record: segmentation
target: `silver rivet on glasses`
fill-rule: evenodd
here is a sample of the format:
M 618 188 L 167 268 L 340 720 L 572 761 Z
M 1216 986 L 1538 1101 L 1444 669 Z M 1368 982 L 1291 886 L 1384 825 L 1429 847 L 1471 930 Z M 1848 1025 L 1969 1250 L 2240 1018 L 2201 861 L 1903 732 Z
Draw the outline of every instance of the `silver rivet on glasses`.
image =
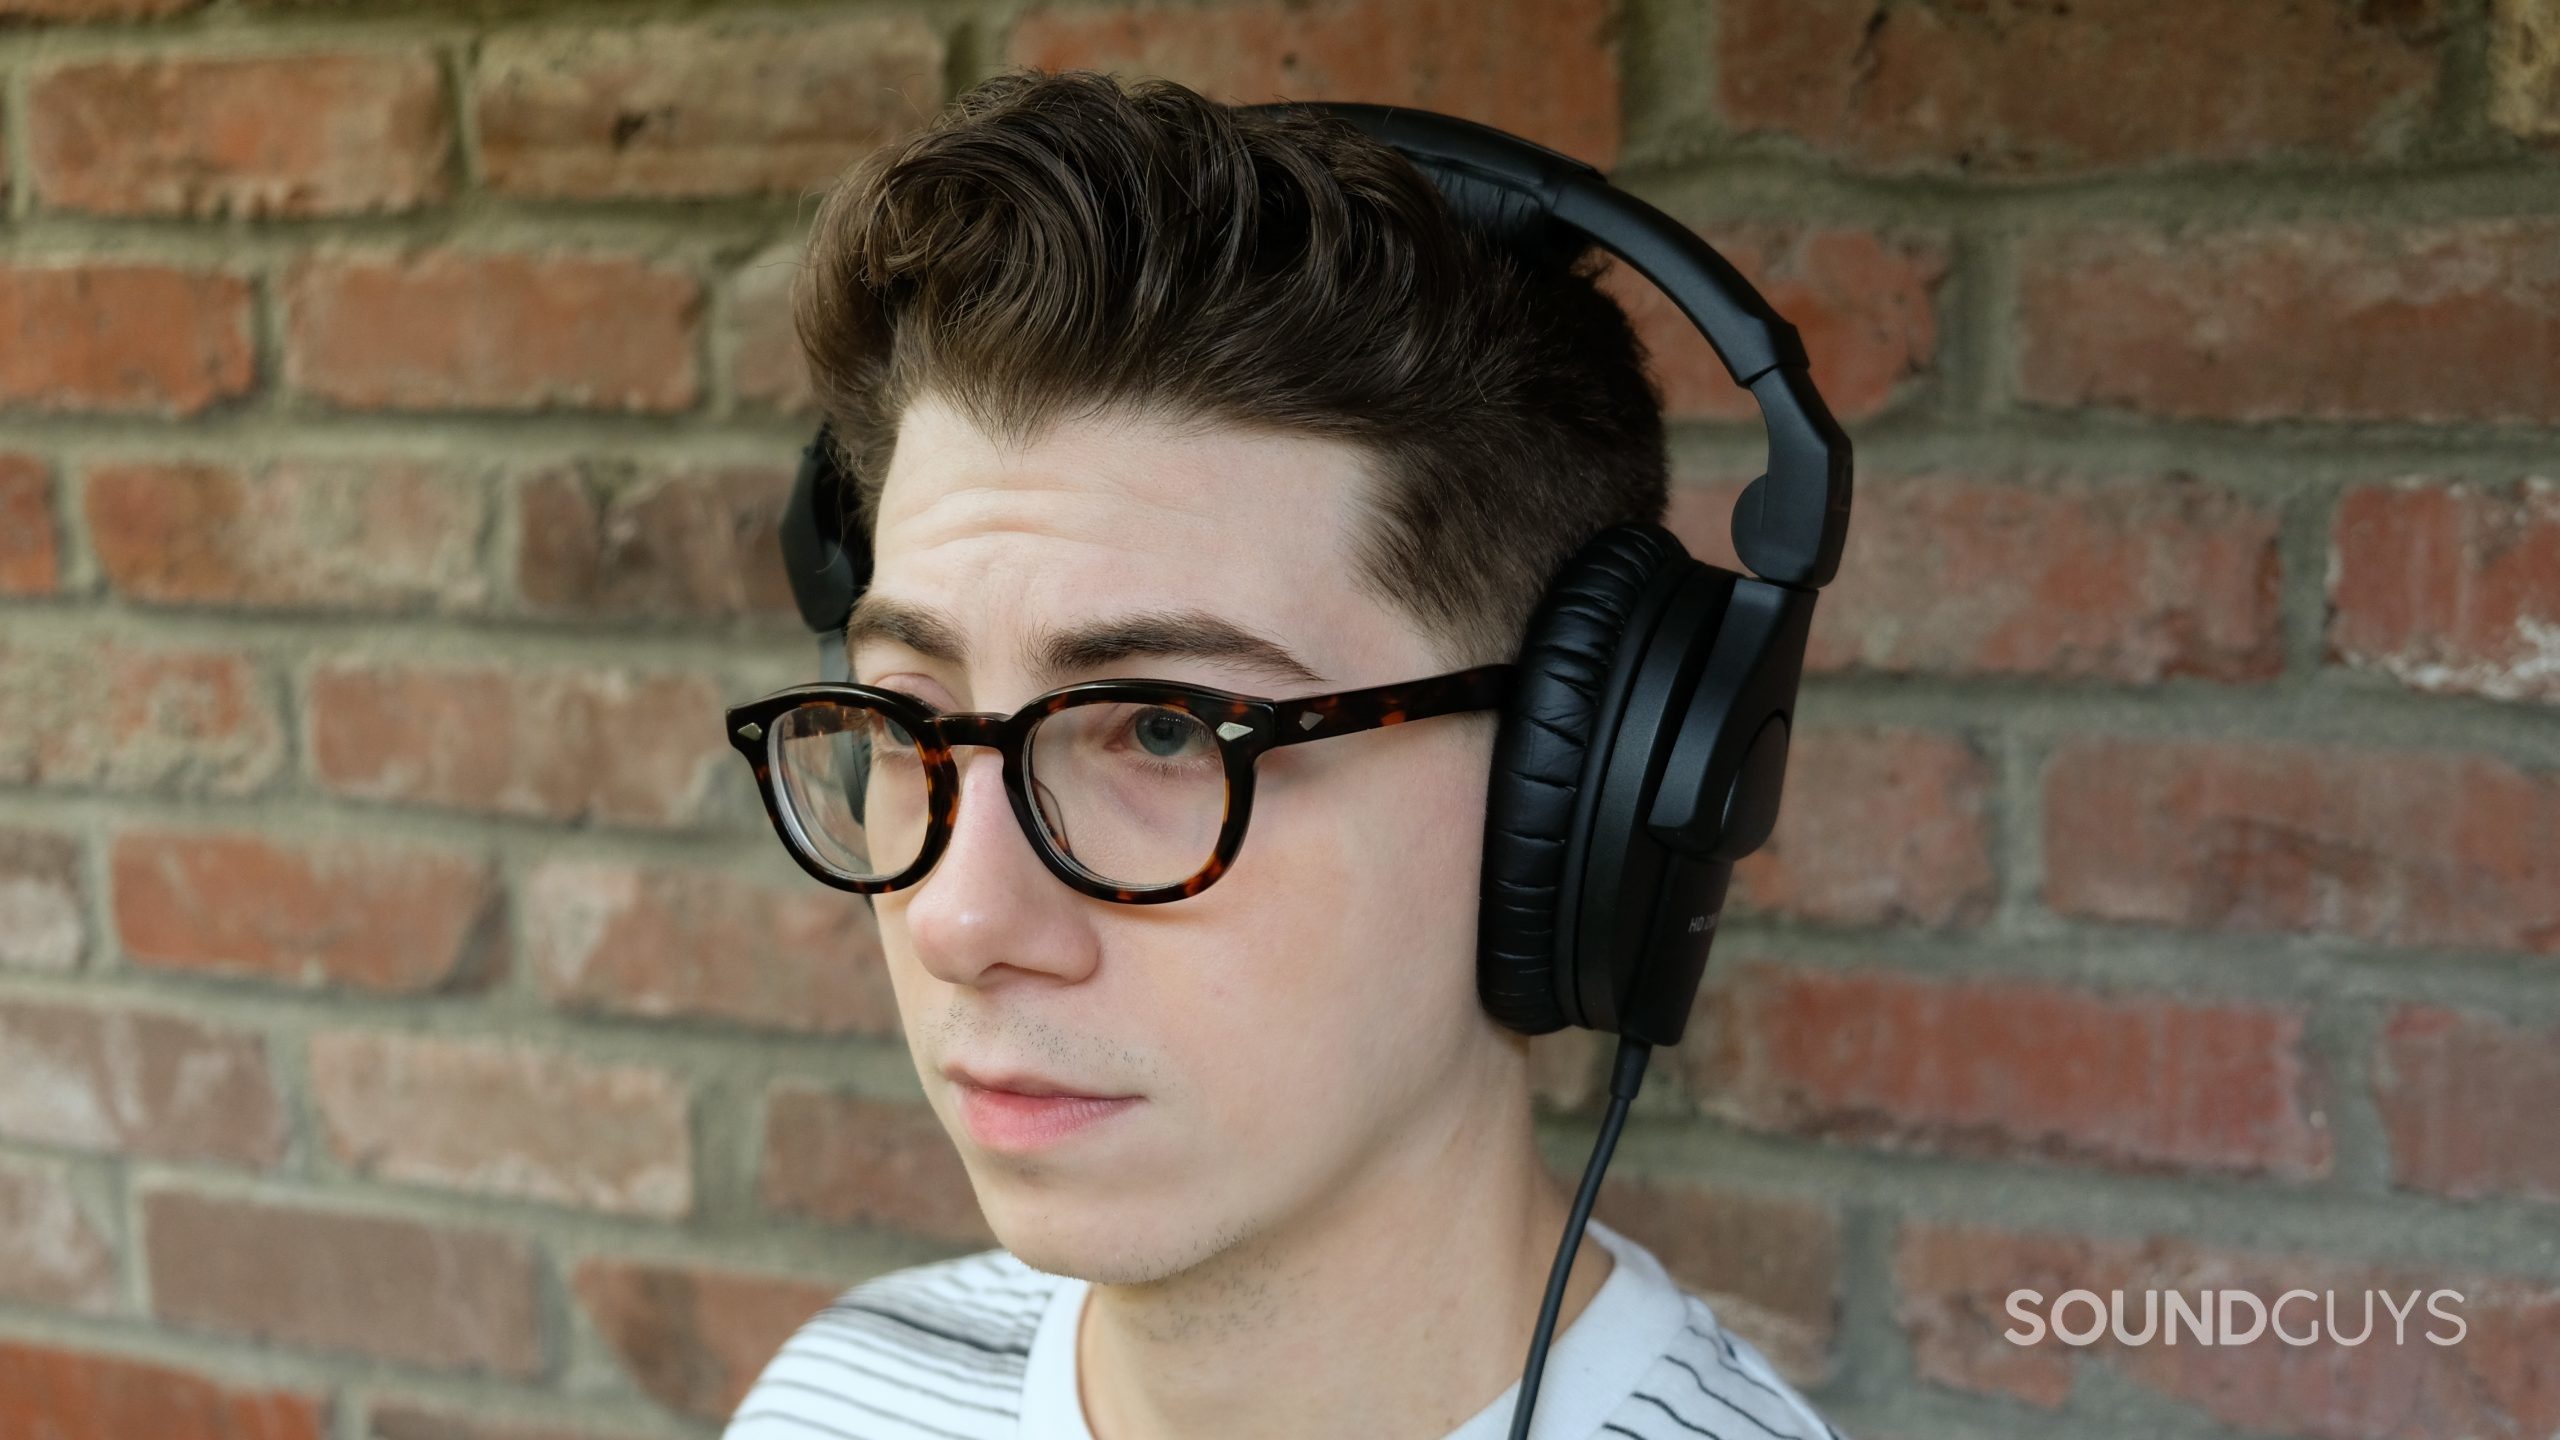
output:
M 1302 729 L 1313 729 L 1322 719 L 1320 712 L 1311 711 L 1301 714 L 1300 723 Z
M 1223 722 L 1218 729 L 1222 738 L 1233 740 L 1250 733 L 1251 726 L 1238 722 Z
M 763 738 L 763 727 L 759 724 L 751 722 L 740 727 L 737 733 L 742 737 L 752 742 Z

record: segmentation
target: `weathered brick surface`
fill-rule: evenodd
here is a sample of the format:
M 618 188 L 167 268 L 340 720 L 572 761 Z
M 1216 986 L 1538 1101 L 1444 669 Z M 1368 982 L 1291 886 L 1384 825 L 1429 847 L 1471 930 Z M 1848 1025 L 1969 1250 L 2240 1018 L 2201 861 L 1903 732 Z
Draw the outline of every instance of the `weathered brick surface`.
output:
M 61 552 L 54 483 L 48 466 L 37 456 L 0 453 L 0 595 L 41 595 L 55 591 L 61 583 Z
M 728 281 L 727 333 L 733 393 L 740 404 L 785 414 L 808 415 L 815 409 L 811 380 L 791 316 L 790 289 L 800 265 L 800 247 L 786 244 L 758 254 L 742 265 Z
M 77 969 L 91 945 L 80 841 L 72 835 L 39 830 L 0 828 L 0 967 L 59 972 Z
M 1735 130 L 1788 135 L 1831 157 L 1885 170 L 2006 176 L 2074 174 L 2129 166 L 2392 154 L 2405 150 L 2432 106 L 2442 77 L 2449 7 L 2437 0 L 2382 6 L 2227 5 L 2217 0 L 2079 0 L 2069 5 L 1880 4 L 1873 0 L 1731 0 L 1717 9 L 1716 81 L 1719 110 Z
M 810 883 L 760 884 L 719 872 L 574 860 L 545 861 L 526 877 L 522 901 L 529 964 L 546 998 L 568 1009 L 653 1018 L 702 1017 L 759 1027 L 833 1034 L 896 1035 L 899 1021 L 873 919 L 859 897 Z
M 884 1227 L 980 1247 L 997 1243 L 982 1218 L 969 1177 L 939 1120 L 925 1105 L 836 1093 L 799 1083 L 776 1088 L 767 1099 L 761 1179 L 762 1200 L 771 1210 L 837 1224 Z
M 1618 3 L 1610 0 L 1318 0 L 1307 3 L 1259 0 L 1211 8 L 1143 2 L 1123 5 L 1055 4 L 1034 11 L 1016 23 L 1009 36 L 1006 60 L 1048 69 L 1083 68 L 1168 76 L 1221 101 L 1348 100 L 1408 104 L 1467 116 L 1523 135 L 1603 168 L 1613 165 L 1622 133 Z
M 1839 731 L 1808 728 L 1791 739 L 1789 769 L 1777 828 L 1763 848 L 1737 866 L 1729 901 L 1740 911 L 1843 924 L 1971 925 L 1983 920 L 1997 896 L 1991 849 L 1989 762 L 1961 738 L 1910 731 Z
M 73 1185 L 68 1168 L 56 1163 L 0 1159 L 0 1299 L 92 1313 L 110 1312 L 120 1305 L 114 1246 L 110 1231 Z M 6 1424 L 6 1408 L 0 1408 L 0 1424 Z
M 481 165 L 489 187 L 504 193 L 569 198 L 684 198 L 803 191 L 822 186 L 868 150 L 917 126 L 942 100 L 946 48 L 934 24 L 920 15 L 871 15 L 817 23 L 746 21 L 641 24 L 601 30 L 550 28 L 501 31 L 483 45 L 474 78 Z
M 2319 1440 L 2427 1440 L 2446 1435 L 2534 1435 L 2560 1424 L 2560 1395 L 2550 1384 L 2546 1357 L 2560 1344 L 2560 1289 L 2478 1275 L 2434 1273 L 2410 1265 L 2373 1265 L 2311 1254 L 2235 1251 L 2164 1236 L 2113 1238 L 2003 1231 L 1985 1226 L 1912 1222 L 1896 1238 L 1897 1316 L 1911 1341 L 1916 1373 L 1927 1382 L 2058 1409 L 2095 1370 L 2168 1397 L 2242 1433 L 2315 1437 Z M 2182 1331 L 2181 1343 L 2128 1346 L 2108 1336 L 2083 1349 L 2047 1336 L 2041 1345 L 2021 1346 L 2002 1337 L 2018 1324 L 2005 1307 L 2012 1290 L 2034 1289 L 2050 1302 L 2072 1288 L 2127 1292 L 2129 1332 L 2141 1332 L 2143 1289 L 2178 1290 L 2193 1304 L 2204 1291 L 2246 1290 L 2268 1303 L 2297 1288 L 2316 1297 L 2287 1307 L 2283 1323 L 2293 1335 L 2326 1323 L 2324 1295 L 2335 1294 L 2338 1332 L 2352 1339 L 2363 1329 L 2367 1292 L 2373 1292 L 2371 1337 L 2360 1344 L 2292 1345 L 2264 1336 L 2249 1344 L 2202 1346 Z M 2457 1344 L 2430 1344 L 2426 1335 L 2454 1336 L 2453 1326 L 2410 1296 L 2454 1289 L 2462 1298 L 2443 1303 L 2464 1322 Z M 2408 1313 L 2399 1344 L 2381 1293 Z M 2087 1321 L 2081 1306 L 2069 1318 L 2076 1328 Z
M 309 675 L 307 724 L 315 774 L 325 789 L 352 797 L 540 819 L 665 827 L 691 821 L 704 803 L 713 764 L 738 764 L 722 733 L 720 693 L 699 676 L 606 669 L 516 670 L 496 666 L 406 665 L 341 661 L 323 664 Z
M 2152 479 L 2042 473 L 1994 478 L 1941 474 L 1861 476 L 1840 578 L 1822 593 L 1805 662 L 1812 670 L 1955 675 L 2032 675 L 2146 683 L 2190 675 L 2229 683 L 2270 679 L 2283 668 L 2278 513 L 2212 482 L 2178 472 Z M 1693 554 L 1733 569 L 1729 526 L 1739 483 L 1678 486 L 1667 522 Z
M 303 52 L 243 56 L 118 58 L 62 63 L 37 71 L 28 90 L 30 177 L 42 205 L 108 215 L 291 216 L 397 211 L 442 199 L 449 192 L 450 108 L 437 58 L 424 49 L 364 53 Z
M 128 461 L 91 464 L 83 474 L 86 520 L 107 584 L 129 598 L 162 603 L 342 610 L 479 609 L 491 592 L 481 552 L 491 504 L 480 478 L 448 467 L 409 462 L 295 461 L 251 469 L 217 464 Z
M 494 1231 L 440 1227 L 406 1220 L 160 1189 L 142 1198 L 142 1234 L 154 1314 L 175 1324 L 308 1350 L 360 1355 L 426 1368 L 529 1378 L 544 1365 L 538 1311 L 539 1262 L 528 1242 Z
M 330 1410 L 325 1397 L 305 1391 L 225 1380 L 136 1359 L 50 1347 L 33 1342 L 0 1341 L 0 1433 L 34 1440 L 326 1440 Z
M 843 1287 L 800 1277 L 598 1256 L 578 1264 L 571 1287 L 580 1306 L 636 1385 L 665 1407 L 706 1420 L 726 1420 L 766 1362 L 790 1334 L 836 1297 Z
M 2241 740 L 2139 740 L 2092 737 L 2058 745 L 2048 763 L 2044 802 L 2045 901 L 2059 912 L 2095 919 L 2198 929 L 2341 934 L 2384 943 L 2560 952 L 2560 870 L 2548 862 L 2560 849 L 2560 778 L 2467 753 Z
M 2292 1006 L 2190 1002 L 2158 994 L 2101 995 L 2039 982 L 1984 978 L 1942 981 L 1881 971 L 1813 971 L 1751 965 L 1726 970 L 1711 982 L 1688 1072 L 1710 1111 L 1755 1127 L 1922 1150 L 2091 1162 L 2133 1169 L 2229 1170 L 2301 1179 L 2327 1174 L 2332 1160 L 2326 1079 L 2305 1047 L 2305 1013 Z
M 2539 218 L 2394 225 L 2310 223 L 2171 231 L 2120 225 L 2042 231 L 2021 242 L 2019 259 L 2018 393 L 2032 406 L 2131 410 L 2164 417 L 2260 422 L 2280 419 L 2548 423 L 2560 420 L 2560 372 L 2544 365 L 2498 363 L 2493 357 L 2540 355 L 2560 344 L 2560 225 Z
M 597 253 L 521 254 L 437 250 L 395 254 L 327 255 L 296 266 L 285 281 L 284 375 L 290 387 L 329 404 L 350 409 L 523 411 L 556 408 L 648 413 L 686 410 L 698 396 L 700 285 L 690 274 L 631 257 Z
M 256 375 L 250 330 L 251 282 L 222 271 L 100 260 L 88 263 L 0 262 L 0 334 L 12 338 L 0 351 L 0 408 L 190 416 L 247 393 Z
M 1940 358 L 1936 302 L 1951 263 L 1943 240 L 1889 235 L 1858 228 L 1753 224 L 1702 226 L 1701 233 L 1801 334 L 1817 385 L 1830 408 L 1843 421 L 1865 420 L 1885 411 L 1934 371 Z M 1626 267 L 1612 264 L 1604 282 L 1626 311 L 1646 350 L 1670 419 L 1756 420 L 1759 412 L 1753 395 L 1737 386 L 1707 340 L 1661 291 Z
M 2360 487 L 2341 498 L 2330 547 L 2328 648 L 2331 658 L 2382 671 L 2421 689 L 2516 699 L 2560 702 L 2560 483 L 2535 477 L 2506 486 L 2423 481 Z
M 2516 135 L 2546 141 L 2560 134 L 2560 14 L 2540 0 L 2490 0 L 2491 116 L 2499 126 Z
M 2515 1025 L 2499 1017 L 2426 1005 L 2407 1005 L 2392 1012 L 2373 1058 L 2373 1095 L 2389 1135 L 2394 1175 L 2399 1185 L 2462 1198 L 2507 1194 L 2560 1202 L 2560 1146 L 2553 1145 L 2551 1116 L 2560 1113 L 2560 1027 Z
M 237 795 L 261 789 L 283 769 L 285 738 L 273 686 L 248 655 L 218 650 L 168 648 L 115 635 L 84 639 L 17 639 L 0 631 L 0 783 L 99 788 L 122 791 L 163 789 Z
M 131 962 L 147 967 L 262 979 L 301 986 L 340 985 L 362 990 L 419 993 L 470 983 L 504 965 L 504 940 L 497 923 L 498 889 L 490 864 L 477 856 L 362 839 L 290 844 L 250 832 L 135 830 L 116 835 L 110 854 L 117 935 Z
M 0 1051 L 10 1058 L 0 1069 L 0 1137 L 48 1145 L 161 1159 L 257 1166 L 273 1165 L 284 1154 L 286 1123 L 264 1041 L 252 1031 L 202 1024 L 172 1015 L 88 1006 L 0 1000 Z
M 778 562 L 777 528 L 794 476 L 782 465 L 675 470 L 586 464 L 545 471 L 528 478 L 518 491 L 518 589 L 528 607 L 540 613 L 601 618 L 796 617 L 786 575 Z
M 359 1173 L 424 1186 L 670 1219 L 691 1213 L 693 1202 L 690 1090 L 677 1076 L 650 1066 L 593 1064 L 525 1046 L 364 1031 L 327 1031 L 310 1040 L 309 1071 L 312 1096 L 326 1143 L 338 1162 Z

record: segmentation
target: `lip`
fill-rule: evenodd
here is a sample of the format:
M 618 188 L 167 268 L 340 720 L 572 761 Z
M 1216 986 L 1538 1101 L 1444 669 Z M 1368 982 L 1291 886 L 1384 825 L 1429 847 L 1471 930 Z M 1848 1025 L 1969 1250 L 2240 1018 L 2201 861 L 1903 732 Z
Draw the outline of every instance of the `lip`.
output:
M 1030 1071 L 988 1069 L 980 1072 L 955 1063 L 942 1066 L 941 1074 L 956 1084 L 1017 1095 L 1045 1098 L 1118 1099 L 1135 1097 L 1106 1092 L 1055 1079 Z
M 1025 1072 L 993 1072 L 983 1076 L 957 1066 L 945 1066 L 942 1072 L 958 1090 L 960 1115 L 974 1142 L 991 1151 L 1019 1154 L 1051 1148 L 1137 1106 L 1143 1098 L 1135 1095 L 1098 1095 L 1085 1092 L 1063 1082 Z

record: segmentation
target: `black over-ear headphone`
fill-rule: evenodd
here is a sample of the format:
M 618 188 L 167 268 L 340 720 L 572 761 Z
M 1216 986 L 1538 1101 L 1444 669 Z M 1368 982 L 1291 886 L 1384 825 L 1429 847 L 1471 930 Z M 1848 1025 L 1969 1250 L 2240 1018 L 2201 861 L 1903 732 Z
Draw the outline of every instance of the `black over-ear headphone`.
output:
M 1851 446 L 1813 386 L 1799 335 L 1706 241 L 1579 161 L 1493 128 L 1435 113 L 1369 104 L 1264 105 L 1337 116 L 1403 153 L 1434 181 L 1461 219 L 1525 248 L 1593 242 L 1654 282 L 1706 336 L 1736 383 L 1755 396 L 1768 434 L 1767 470 L 1740 494 L 1730 527 L 1744 575 L 1697 560 L 1660 524 L 1615 525 L 1593 537 L 1557 573 L 1528 625 L 1496 741 L 1488 793 L 1478 963 L 1481 1002 L 1505 1026 L 1533 1035 L 1575 1024 L 1621 1036 L 1609 1111 L 1557 1259 L 1514 1416 L 1513 1440 L 1525 1436 L 1548 1341 L 1593 1196 L 1653 1044 L 1676 1044 L 1686 1029 L 1735 863 L 1767 840 L 1778 812 L 1793 712 L 1816 592 L 1837 570 L 1852 502 Z M 845 678 L 840 632 L 872 569 L 866 540 L 850 526 L 852 491 L 823 428 L 806 453 L 781 532 L 791 584 L 832 679 Z

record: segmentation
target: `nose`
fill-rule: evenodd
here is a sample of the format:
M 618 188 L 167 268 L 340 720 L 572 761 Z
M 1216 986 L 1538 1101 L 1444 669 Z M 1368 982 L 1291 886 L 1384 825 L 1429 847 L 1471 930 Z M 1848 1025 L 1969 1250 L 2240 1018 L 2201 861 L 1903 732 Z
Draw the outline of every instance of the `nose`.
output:
M 928 973 L 953 985 L 984 986 L 1011 972 L 1045 975 L 1067 983 L 1083 979 L 1095 964 L 1097 942 L 1087 913 L 1094 902 L 1072 891 L 1047 870 L 1013 812 L 1003 785 L 1001 756 L 989 750 L 967 747 L 955 751 L 961 793 L 948 845 L 922 881 L 907 893 L 903 918 L 915 955 Z

